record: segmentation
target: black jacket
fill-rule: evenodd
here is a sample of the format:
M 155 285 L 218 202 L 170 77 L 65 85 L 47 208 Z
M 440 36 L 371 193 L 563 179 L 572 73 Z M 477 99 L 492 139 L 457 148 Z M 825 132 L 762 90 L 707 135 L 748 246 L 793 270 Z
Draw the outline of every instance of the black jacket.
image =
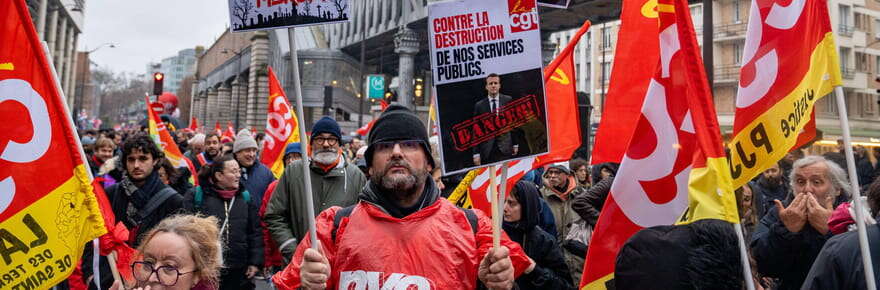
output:
M 515 223 L 504 222 L 503 227 L 508 236 L 522 247 L 527 255 L 535 261 L 536 265 L 531 273 L 520 276 L 516 282 L 520 289 L 575 289 L 561 249 L 556 243 L 556 239 L 538 226 L 540 206 L 539 194 L 535 185 L 527 181 L 518 181 L 513 192 L 521 207 L 521 220 Z
M 801 289 L 867 289 L 857 231 L 852 231 L 834 236 L 826 242 L 809 272 Z M 877 247 L 880 247 L 880 225 L 868 225 L 868 237 L 871 253 L 880 251 Z M 878 255 L 872 254 L 873 268 L 875 275 L 875 283 L 880 285 L 880 275 L 880 263 L 875 260 Z
M 242 185 L 234 198 L 226 201 L 216 193 L 208 180 L 200 180 L 200 186 L 192 189 L 185 195 L 185 206 L 188 211 L 213 216 L 219 220 L 218 228 L 222 229 L 227 217 L 226 209 L 231 204 L 228 214 L 229 220 L 225 230 L 221 230 L 221 239 L 224 243 L 224 267 L 229 268 L 245 268 L 252 265 L 260 267 L 264 262 L 262 233 L 258 213 L 259 209 L 253 201 L 254 196 L 249 194 Z M 202 191 L 200 202 L 195 199 L 197 191 Z
M 776 207 L 775 206 L 774 200 L 778 199 L 778 200 L 783 201 L 789 199 L 790 191 L 787 178 L 783 178 L 781 184 L 777 185 L 773 184 L 762 176 L 755 181 L 750 182 L 751 188 L 753 192 L 753 202 L 757 211 L 757 218 L 760 219 L 767 213 L 768 209 Z
M 259 208 L 262 202 L 262 198 L 269 184 L 276 180 L 270 169 L 257 160 L 249 169 L 241 165 L 242 174 L 241 177 L 241 183 L 251 194 L 251 201 Z
M 821 234 L 807 223 L 800 232 L 793 233 L 788 230 L 779 218 L 777 208 L 771 207 L 754 230 L 750 244 L 751 251 L 759 273 L 767 277 L 779 278 L 779 286 L 775 289 L 800 289 L 814 261 L 825 243 L 832 233 Z M 783 203 L 787 206 L 792 200 L 787 200 Z M 842 201 L 839 197 L 834 208 Z
M 595 226 L 605 202 L 610 191 L 614 178 L 613 176 L 598 182 L 587 190 L 586 194 L 575 196 L 572 202 L 572 209 L 583 219 L 592 226 Z
M 123 180 L 105 189 L 109 201 L 117 222 L 122 222 L 130 232 L 129 246 L 136 248 L 140 243 L 143 236 L 165 218 L 183 212 L 183 197 L 178 194 L 174 194 L 169 197 L 149 215 L 142 219 L 137 219 L 135 213 L 140 210 L 136 205 L 143 207 L 141 202 L 131 202 L 133 195 L 140 194 L 146 197 L 152 197 L 169 186 L 163 184 L 158 177 L 158 173 L 155 169 L 139 189 L 140 193 L 129 194 L 124 188 L 127 181 Z M 113 282 L 113 278 L 106 257 L 100 256 L 101 289 L 109 289 Z M 83 255 L 82 264 L 83 278 L 86 279 L 94 274 L 91 266 L 93 249 L 91 243 L 87 243 Z M 95 289 L 94 284 L 90 284 L 90 289 Z

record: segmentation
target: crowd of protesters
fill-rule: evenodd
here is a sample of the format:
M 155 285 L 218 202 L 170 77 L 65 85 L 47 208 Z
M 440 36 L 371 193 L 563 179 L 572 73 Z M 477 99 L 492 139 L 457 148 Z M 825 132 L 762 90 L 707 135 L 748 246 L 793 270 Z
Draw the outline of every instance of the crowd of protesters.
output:
M 315 122 L 305 143 L 290 143 L 284 150 L 285 171 L 279 180 L 260 160 L 263 135 L 243 130 L 233 137 L 183 130 L 173 131 L 173 138 L 197 171 L 174 167 L 149 135 L 140 130 L 83 132 L 81 141 L 96 182 L 103 187 L 117 220 L 130 231 L 125 243 L 140 251 L 132 266 L 134 279 L 125 286 L 153 285 L 151 289 L 255 289 L 255 279 L 270 281 L 279 289 L 344 289 L 365 287 L 373 273 L 401 273 L 396 279 L 418 287 L 429 280 L 431 289 L 577 289 L 591 239 L 620 165 L 612 163 L 591 165 L 580 157 L 534 170 L 517 182 L 504 203 L 502 249 L 492 248 L 491 220 L 481 211 L 457 208 L 446 199 L 462 176 L 439 176 L 437 153 L 422 122 L 409 110 L 393 104 L 375 123 L 367 139 L 347 138 L 333 118 L 325 117 Z M 853 197 L 843 151 L 808 156 L 797 149 L 735 192 L 756 289 L 865 289 L 864 271 L 855 231 Z M 742 289 L 744 284 L 736 239 L 731 224 L 713 219 L 680 226 L 650 227 L 635 234 L 619 252 L 615 272 L 615 289 Z M 856 147 L 856 178 L 862 187 L 872 253 L 880 251 L 880 231 L 873 220 L 880 210 L 880 185 L 876 149 Z M 123 289 L 122 281 L 114 281 L 105 252 L 100 254 L 100 282 L 91 267 L 93 248 L 89 244 L 83 256 L 82 265 L 68 285 Z M 310 178 L 319 249 L 311 249 L 304 180 Z M 303 172 L 302 156 L 310 156 L 309 171 Z

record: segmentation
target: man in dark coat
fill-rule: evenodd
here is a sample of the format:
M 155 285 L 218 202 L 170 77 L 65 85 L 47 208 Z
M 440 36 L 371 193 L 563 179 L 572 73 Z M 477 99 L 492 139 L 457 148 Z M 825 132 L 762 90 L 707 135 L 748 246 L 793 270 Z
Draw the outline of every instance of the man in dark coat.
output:
M 511 132 L 508 132 L 487 140 L 479 144 L 474 148 L 473 157 L 473 161 L 475 165 L 487 164 L 503 160 L 508 159 L 518 154 L 519 147 L 513 138 Z M 488 75 L 486 79 L 486 89 L 488 93 L 487 97 L 482 99 L 475 104 L 473 116 L 475 117 L 490 112 L 496 113 L 500 112 L 501 108 L 506 105 L 512 100 L 511 96 L 505 95 L 500 93 L 501 84 L 499 75 L 493 73 Z
M 601 163 L 595 166 L 593 172 L 593 186 L 588 189 L 585 194 L 575 197 L 572 203 L 572 209 L 591 226 L 595 226 L 608 195 L 618 168 L 620 164 L 610 163 Z
M 180 212 L 183 207 L 183 197 L 170 187 L 162 183 L 158 175 L 159 162 L 163 159 L 164 155 L 148 135 L 141 134 L 129 138 L 123 145 L 121 158 L 125 168 L 125 173 L 121 181 L 105 189 L 112 210 L 118 222 L 122 222 L 129 230 L 130 234 L 127 243 L 134 248 L 139 244 L 142 235 L 148 232 L 163 219 Z M 106 289 L 110 287 L 113 281 L 109 266 L 105 258 L 101 256 L 101 289 Z M 83 265 L 91 265 L 92 249 L 89 243 L 83 258 Z M 87 279 L 93 274 L 91 267 L 83 267 L 83 276 Z
M 503 228 L 511 240 L 521 245 L 532 263 L 520 277 L 515 280 L 521 290 L 534 289 L 574 289 L 574 284 L 561 249 L 557 244 L 554 236 L 544 231 L 538 226 L 540 207 L 540 199 L 537 187 L 529 181 L 520 180 L 516 184 L 509 197 L 505 202 Z
M 247 134 L 239 134 L 236 139 L 233 145 L 233 154 L 241 169 L 242 173 L 241 175 L 242 183 L 253 197 L 252 201 L 259 208 L 261 204 L 263 195 L 268 186 L 276 179 L 270 169 L 257 160 L 257 155 L 258 147 L 254 138 Z
M 766 169 L 756 181 L 751 182 L 751 188 L 753 191 L 753 201 L 757 210 L 757 216 L 759 219 L 764 216 L 769 209 L 775 207 L 774 200 L 787 201 L 790 189 L 779 163 L 777 163 Z
M 828 221 L 834 208 L 849 197 L 849 186 L 845 173 L 837 164 L 819 156 L 808 156 L 794 162 L 790 178 L 794 197 L 784 202 L 775 199 L 775 207 L 769 209 L 753 233 L 750 247 L 759 272 L 767 277 L 779 278 L 780 283 L 777 289 L 800 289 L 810 268 L 826 241 L 831 235 L 828 229 Z

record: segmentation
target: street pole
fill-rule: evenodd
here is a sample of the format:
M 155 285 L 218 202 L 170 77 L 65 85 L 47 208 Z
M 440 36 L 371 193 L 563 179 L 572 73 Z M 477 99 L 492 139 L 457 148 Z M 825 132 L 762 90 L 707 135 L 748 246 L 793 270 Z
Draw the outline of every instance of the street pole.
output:
M 360 73 L 361 87 L 362 93 L 359 102 L 359 109 L 358 128 L 361 128 L 363 126 L 364 118 L 364 114 L 365 100 L 367 96 L 367 87 L 368 85 L 365 80 L 365 53 L 366 31 L 366 27 L 367 23 L 366 18 L 367 10 L 366 2 L 361 0 L 362 6 L 362 12 L 363 24 L 361 28 L 361 37 L 360 64 Z

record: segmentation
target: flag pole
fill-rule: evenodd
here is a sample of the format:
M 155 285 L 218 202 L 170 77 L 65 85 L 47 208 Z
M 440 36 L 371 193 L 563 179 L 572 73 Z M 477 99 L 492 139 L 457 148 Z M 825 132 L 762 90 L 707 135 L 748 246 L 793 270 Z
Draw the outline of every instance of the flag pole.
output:
M 867 288 L 870 290 L 876 290 L 875 279 L 866 231 L 865 219 L 862 207 L 865 206 L 860 202 L 862 196 L 859 187 L 851 141 L 851 134 L 847 114 L 844 92 L 841 86 L 836 86 L 834 90 L 838 109 L 838 113 L 842 131 L 846 161 L 847 161 L 847 167 L 850 180 L 851 189 L 854 195 L 852 204 L 855 209 L 855 221 L 857 226 L 858 236 Z
M 303 152 L 309 152 L 307 142 L 304 142 L 307 135 L 304 126 L 305 120 L 303 116 L 302 91 L 301 87 L 300 74 L 298 64 L 298 57 L 295 39 L 295 27 L 287 28 L 289 41 L 291 60 L 291 66 L 294 88 L 294 93 L 296 97 L 297 117 L 302 124 L 297 126 L 299 130 L 301 143 L 303 146 Z M 305 194 L 308 219 L 309 237 L 311 244 L 311 248 L 318 250 L 315 220 L 315 212 L 312 191 L 311 179 L 309 175 L 310 171 L 308 167 L 310 163 L 310 157 L 306 154 L 302 154 L 301 166 L 302 166 L 304 190 Z
M 504 162 L 501 167 L 501 182 L 498 197 L 497 211 L 498 211 L 500 216 L 498 220 L 494 221 L 497 228 L 501 229 L 501 226 L 503 218 L 503 211 L 505 204 L 507 188 L 508 172 L 509 167 L 508 162 Z M 500 238 L 500 229 L 499 231 L 499 240 Z
M 493 248 L 500 248 L 500 223 L 499 200 L 496 177 L 497 177 L 496 166 L 491 166 L 487 168 L 490 172 L 490 186 L 489 191 L 491 198 L 492 231 Z
M 740 255 L 743 268 L 743 273 L 745 280 L 746 290 L 755 290 L 755 287 L 753 277 L 751 270 L 751 266 L 749 260 L 749 256 L 746 249 L 744 235 L 741 222 L 733 224 L 735 231 L 737 235 L 738 243 L 740 251 Z

